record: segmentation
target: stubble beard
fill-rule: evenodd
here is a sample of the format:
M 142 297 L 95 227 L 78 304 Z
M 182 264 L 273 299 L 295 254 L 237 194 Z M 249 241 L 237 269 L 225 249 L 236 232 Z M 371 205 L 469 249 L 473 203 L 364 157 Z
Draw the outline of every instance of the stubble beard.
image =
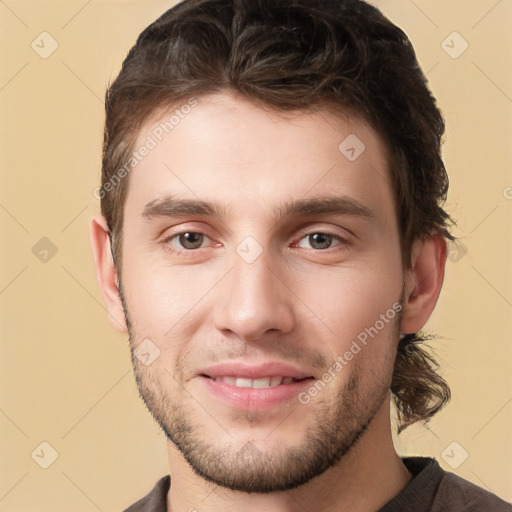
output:
M 209 439 L 205 433 L 211 431 L 207 424 L 213 420 L 184 389 L 179 379 L 179 372 L 175 372 L 177 396 L 171 396 L 163 390 L 157 378 L 155 369 L 146 367 L 134 357 L 134 340 L 141 339 L 132 329 L 126 305 L 122 297 L 129 332 L 133 367 L 140 396 L 148 409 L 167 437 L 176 446 L 195 473 L 207 481 L 228 489 L 248 493 L 270 493 L 290 490 L 303 485 L 340 462 L 363 435 L 388 396 L 391 383 L 395 343 L 389 343 L 390 351 L 379 373 L 365 369 L 355 360 L 351 361 L 351 374 L 345 385 L 330 402 L 313 399 L 308 405 L 294 405 L 286 422 L 291 421 L 305 429 L 300 444 L 265 451 L 257 442 L 234 440 L 222 446 L 215 446 L 215 439 Z M 396 316 L 392 331 L 393 340 L 398 340 L 401 314 Z M 325 389 L 318 394 L 326 393 Z

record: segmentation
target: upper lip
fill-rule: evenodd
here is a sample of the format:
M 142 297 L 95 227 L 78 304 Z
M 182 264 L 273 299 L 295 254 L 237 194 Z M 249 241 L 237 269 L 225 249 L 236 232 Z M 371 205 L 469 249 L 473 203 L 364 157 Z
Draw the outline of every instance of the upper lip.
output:
M 297 367 L 287 363 L 273 362 L 269 362 L 257 365 L 250 365 L 239 363 L 227 362 L 201 369 L 197 375 L 205 375 L 212 378 L 227 376 L 233 376 L 239 378 L 246 378 L 255 379 L 278 376 L 285 377 L 291 377 L 299 380 L 313 376 Z

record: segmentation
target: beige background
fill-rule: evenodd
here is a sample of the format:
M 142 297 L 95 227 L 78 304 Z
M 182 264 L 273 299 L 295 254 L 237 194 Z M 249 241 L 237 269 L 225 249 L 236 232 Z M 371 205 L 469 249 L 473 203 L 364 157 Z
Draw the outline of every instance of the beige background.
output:
M 164 439 L 139 400 L 131 372 L 127 339 L 110 329 L 94 274 L 88 238 L 88 221 L 100 206 L 92 193 L 99 181 L 104 92 L 140 31 L 175 2 L 169 1 L 32 1 L 0 0 L 1 67 L 0 72 L 1 167 L 0 214 L 2 245 L 0 272 L 1 340 L 0 353 L 0 511 L 117 511 L 144 494 L 161 475 L 168 473 Z M 512 340 L 512 176 L 511 170 L 512 70 L 512 0 L 375 0 L 376 4 L 410 36 L 447 120 L 447 142 L 443 150 L 452 183 L 447 208 L 459 221 L 458 234 L 466 247 L 452 253 L 443 292 L 437 310 L 426 327 L 443 336 L 435 345 L 453 392 L 452 403 L 432 421 L 430 431 L 415 425 L 396 441 L 400 453 L 436 456 L 447 470 L 468 455 L 455 472 L 512 502 Z M 40 53 L 51 48 L 49 36 L 38 36 L 45 30 L 58 42 L 58 49 L 45 60 L 31 46 L 32 40 Z M 59 456 L 46 470 L 39 465 L 51 462 L 52 449 L 41 443 L 47 441 Z M 470 46 L 455 60 L 444 51 L 460 52 L 465 39 Z

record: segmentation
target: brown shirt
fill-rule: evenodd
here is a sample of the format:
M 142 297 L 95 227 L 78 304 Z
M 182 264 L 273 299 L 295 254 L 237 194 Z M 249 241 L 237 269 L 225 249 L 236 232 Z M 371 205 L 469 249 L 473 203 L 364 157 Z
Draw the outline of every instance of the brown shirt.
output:
M 377 512 L 512 512 L 512 506 L 491 493 L 441 468 L 435 459 L 418 457 L 411 457 L 402 459 L 407 468 L 414 477 L 402 491 Z M 170 476 L 168 475 L 159 480 L 151 491 L 144 497 L 129 507 L 123 512 L 167 512 L 166 505 L 166 498 L 170 485 Z

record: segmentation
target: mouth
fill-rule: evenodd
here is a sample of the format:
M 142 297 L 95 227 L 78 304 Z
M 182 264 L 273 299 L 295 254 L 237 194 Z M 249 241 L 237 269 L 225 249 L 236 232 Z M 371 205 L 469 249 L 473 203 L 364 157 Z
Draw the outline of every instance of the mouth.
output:
M 229 385 L 239 388 L 248 388 L 261 389 L 277 387 L 286 384 L 290 384 L 294 382 L 299 382 L 303 380 L 309 379 L 308 377 L 300 379 L 287 376 L 280 376 L 266 377 L 254 379 L 242 377 L 230 376 L 224 376 L 212 377 L 205 374 L 201 374 L 202 377 L 208 378 L 213 380 L 216 382 L 223 382 Z
M 227 363 L 204 369 L 196 375 L 203 384 L 211 397 L 232 408 L 243 410 L 260 411 L 267 410 L 281 406 L 287 402 L 293 401 L 297 396 L 301 392 L 315 380 L 313 376 L 302 370 L 287 364 L 275 363 L 269 363 L 256 366 L 250 366 L 238 364 Z

